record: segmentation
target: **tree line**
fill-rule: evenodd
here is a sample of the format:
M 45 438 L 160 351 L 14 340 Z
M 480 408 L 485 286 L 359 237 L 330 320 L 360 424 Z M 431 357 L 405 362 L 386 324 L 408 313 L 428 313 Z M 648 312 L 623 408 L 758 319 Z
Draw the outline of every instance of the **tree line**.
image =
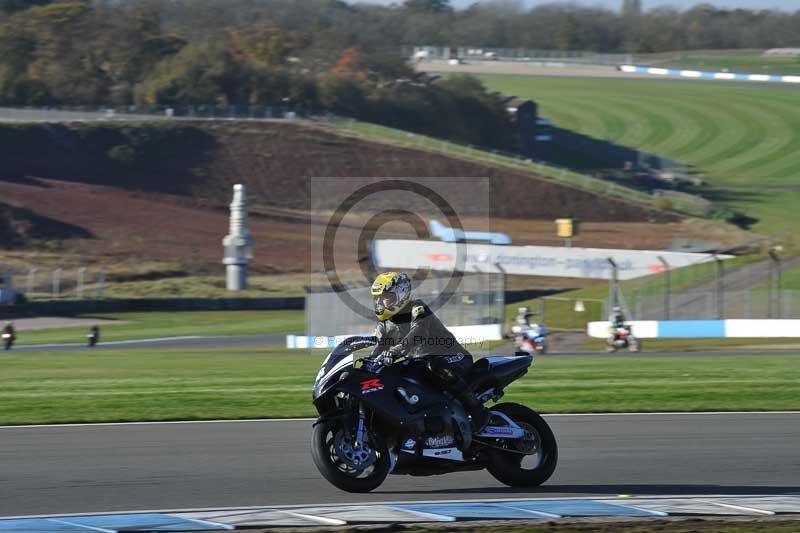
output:
M 480 1 L 463 10 L 454 10 L 448 0 L 408 0 L 389 6 L 328 0 L 0 0 L 0 105 L 107 104 L 125 105 L 242 104 L 284 105 L 328 111 L 477 144 L 507 148 L 515 141 L 505 126 L 508 120 L 501 104 L 474 79 L 456 78 L 427 83 L 415 77 L 399 47 L 411 45 L 427 45 L 647 52 L 686 49 L 800 46 L 800 12 L 729 10 L 700 5 L 682 12 L 667 7 L 644 11 L 639 0 L 623 0 L 620 12 L 571 4 L 549 4 L 527 9 L 517 0 Z

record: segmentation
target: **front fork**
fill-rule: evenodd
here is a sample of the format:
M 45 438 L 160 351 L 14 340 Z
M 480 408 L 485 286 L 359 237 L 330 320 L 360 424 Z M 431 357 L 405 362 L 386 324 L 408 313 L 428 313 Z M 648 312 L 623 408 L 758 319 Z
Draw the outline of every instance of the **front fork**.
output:
M 354 449 L 361 449 L 363 445 L 364 434 L 365 430 L 365 419 L 366 415 L 363 403 L 359 401 L 359 415 L 356 434 L 355 436 Z

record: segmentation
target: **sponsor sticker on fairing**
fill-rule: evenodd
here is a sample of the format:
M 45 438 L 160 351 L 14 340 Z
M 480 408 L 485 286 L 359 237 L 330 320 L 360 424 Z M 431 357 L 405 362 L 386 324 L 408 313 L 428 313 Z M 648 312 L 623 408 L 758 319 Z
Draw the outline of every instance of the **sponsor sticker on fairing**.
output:
M 514 433 L 512 428 L 503 427 L 489 426 L 484 431 L 484 433 L 492 435 L 513 435 Z
M 429 448 L 440 448 L 450 446 L 454 443 L 454 437 L 451 435 L 440 435 L 442 436 L 428 437 L 425 442 L 425 446 Z
M 410 438 L 405 441 L 405 442 L 403 446 L 403 449 L 409 450 L 413 450 L 415 448 L 416 444 L 415 440 Z
M 378 391 L 383 390 L 384 386 L 380 380 L 381 379 L 370 379 L 361 382 L 361 390 L 362 394 L 366 394 Z

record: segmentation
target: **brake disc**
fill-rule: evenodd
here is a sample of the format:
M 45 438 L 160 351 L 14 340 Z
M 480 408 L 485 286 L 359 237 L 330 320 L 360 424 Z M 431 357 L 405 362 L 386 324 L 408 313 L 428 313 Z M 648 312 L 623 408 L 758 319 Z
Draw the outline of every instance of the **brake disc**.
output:
M 540 449 L 540 438 L 537 431 L 529 424 L 523 422 L 518 424 L 524 431 L 524 435 L 521 439 L 517 439 L 514 443 L 517 450 L 518 451 L 527 455 L 534 454 Z
M 363 470 L 370 466 L 376 461 L 377 457 L 375 451 L 366 439 L 362 443 L 361 447 L 356 448 L 354 440 L 351 436 L 343 431 L 339 431 L 335 438 L 335 450 L 337 455 L 342 462 L 349 467 L 356 470 Z

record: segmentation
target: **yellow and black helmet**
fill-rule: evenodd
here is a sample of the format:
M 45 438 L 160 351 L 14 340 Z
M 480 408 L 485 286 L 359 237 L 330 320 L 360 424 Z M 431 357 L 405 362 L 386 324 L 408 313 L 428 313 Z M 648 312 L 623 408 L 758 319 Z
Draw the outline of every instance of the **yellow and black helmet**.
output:
M 387 272 L 377 276 L 374 281 L 371 287 L 371 294 L 374 300 L 376 317 L 381 321 L 385 321 L 400 312 L 411 300 L 411 281 L 408 275 L 404 273 L 392 272 Z

